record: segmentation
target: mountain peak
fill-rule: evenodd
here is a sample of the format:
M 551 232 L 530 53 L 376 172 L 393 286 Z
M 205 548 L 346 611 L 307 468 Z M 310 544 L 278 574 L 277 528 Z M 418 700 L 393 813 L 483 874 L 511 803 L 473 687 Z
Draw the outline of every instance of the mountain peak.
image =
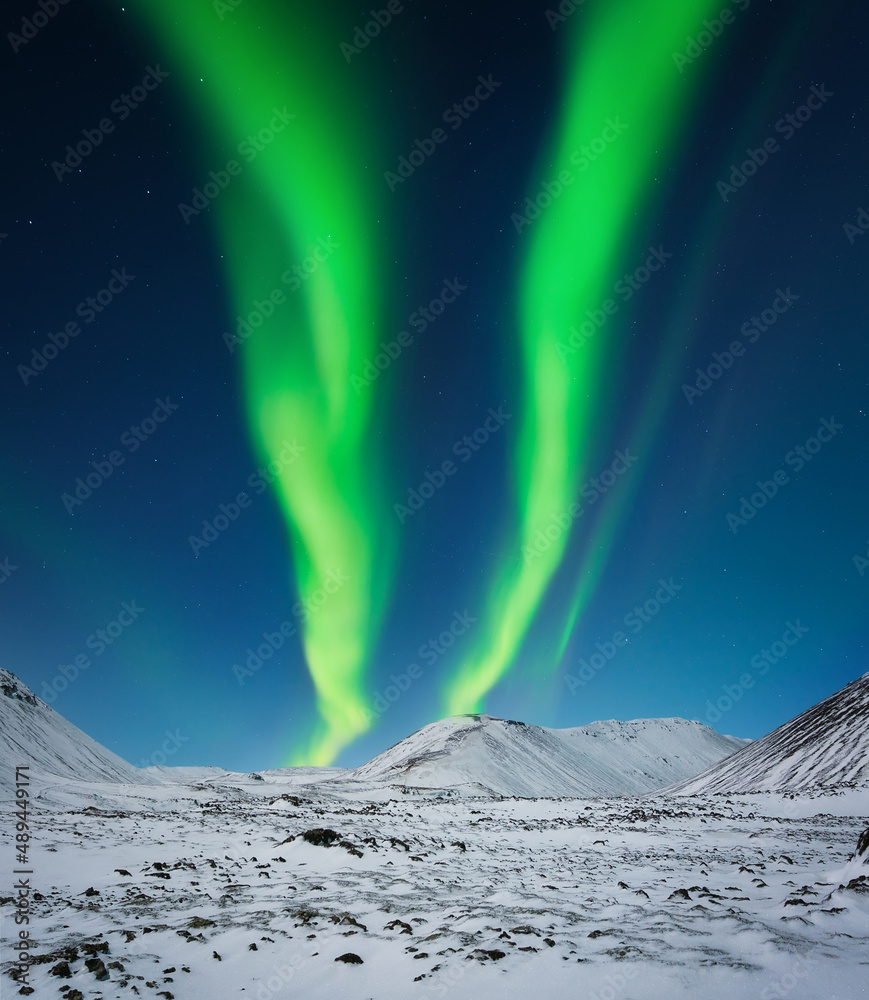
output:
M 27 704 L 34 706 L 38 704 L 38 699 L 30 689 L 20 681 L 18 677 L 10 671 L 0 667 L 0 694 L 7 698 L 16 699 Z
M 45 777 L 97 782 L 150 783 L 151 778 L 92 739 L 39 698 L 11 671 L 0 669 L 0 787 L 8 787 L 14 779 L 15 767 L 29 765 L 31 779 L 40 783 Z
M 427 725 L 353 771 L 355 777 L 415 787 L 452 787 L 498 795 L 528 797 L 644 794 L 668 784 L 668 775 L 690 776 L 744 746 L 745 741 L 721 735 L 698 723 L 680 719 L 609 720 L 571 729 L 552 729 L 480 714 L 447 717 Z
M 869 783 L 869 672 L 738 752 L 728 759 L 689 779 L 662 790 L 667 793 L 695 794 L 706 793 L 744 794 L 755 792 L 814 792 Z

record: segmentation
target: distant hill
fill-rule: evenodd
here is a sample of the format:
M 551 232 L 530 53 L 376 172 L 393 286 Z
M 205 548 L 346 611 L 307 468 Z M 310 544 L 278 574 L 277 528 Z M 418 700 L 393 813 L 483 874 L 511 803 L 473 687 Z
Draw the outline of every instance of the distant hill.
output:
M 580 728 L 550 729 L 483 715 L 451 717 L 426 726 L 352 772 L 355 778 L 380 780 L 413 787 L 456 788 L 509 796 L 533 797 L 639 795 L 695 774 L 745 746 L 746 740 L 721 735 L 704 725 L 679 718 L 597 722 Z

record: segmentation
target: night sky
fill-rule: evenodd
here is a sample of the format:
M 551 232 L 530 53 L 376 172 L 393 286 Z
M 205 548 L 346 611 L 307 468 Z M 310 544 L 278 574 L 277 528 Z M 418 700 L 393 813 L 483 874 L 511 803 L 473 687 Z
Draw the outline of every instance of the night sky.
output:
M 292 6 L 275 2 L 9 0 L 3 10 L 2 411 L 0 617 L 3 663 L 63 715 L 132 763 L 213 764 L 240 771 L 298 763 L 356 765 L 434 719 L 470 711 L 563 728 L 608 718 L 683 717 L 755 739 L 867 671 L 869 408 L 866 12 L 844 2 L 588 0 L 579 5 L 393 1 L 387 10 L 342 2 Z

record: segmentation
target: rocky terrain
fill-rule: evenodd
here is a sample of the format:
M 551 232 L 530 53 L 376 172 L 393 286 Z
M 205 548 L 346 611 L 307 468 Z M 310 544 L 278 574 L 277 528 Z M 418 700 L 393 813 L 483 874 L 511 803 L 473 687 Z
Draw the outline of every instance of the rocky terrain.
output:
M 288 786 L 251 777 L 230 783 L 144 788 L 45 786 L 34 803 L 33 914 L 30 926 L 36 959 L 28 981 L 37 996 L 198 998 L 287 995 L 380 998 L 439 995 L 462 997 L 517 996 L 545 983 L 547 995 L 579 997 L 742 996 L 845 997 L 859 996 L 869 968 L 869 868 L 854 856 L 867 804 L 845 796 L 799 801 L 775 797 L 504 800 L 423 798 L 381 791 L 361 801 L 345 798 L 316 783 Z M 3 898 L 4 934 L 11 934 L 14 898 Z M 8 959 L 2 975 L 12 989 Z

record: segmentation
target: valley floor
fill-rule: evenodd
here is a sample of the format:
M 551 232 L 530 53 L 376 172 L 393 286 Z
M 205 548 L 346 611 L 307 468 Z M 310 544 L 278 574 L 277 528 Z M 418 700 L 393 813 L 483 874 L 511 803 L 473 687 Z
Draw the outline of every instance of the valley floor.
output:
M 149 787 L 98 785 L 36 788 L 31 810 L 33 911 L 29 927 L 36 957 L 28 978 L 36 997 L 213 1000 L 226 997 L 390 998 L 445 996 L 456 1000 L 539 996 L 588 1000 L 705 998 L 815 1000 L 869 996 L 869 878 L 869 868 L 847 864 L 866 821 L 867 795 L 788 800 L 777 796 L 530 800 L 414 798 L 375 784 L 354 793 L 341 781 L 307 785 L 274 777 L 259 782 L 239 776 Z M 3 992 L 19 993 L 10 976 L 16 927 L 8 874 L 14 867 L 13 833 L 5 827 L 0 844 L 4 874 L 2 964 Z

